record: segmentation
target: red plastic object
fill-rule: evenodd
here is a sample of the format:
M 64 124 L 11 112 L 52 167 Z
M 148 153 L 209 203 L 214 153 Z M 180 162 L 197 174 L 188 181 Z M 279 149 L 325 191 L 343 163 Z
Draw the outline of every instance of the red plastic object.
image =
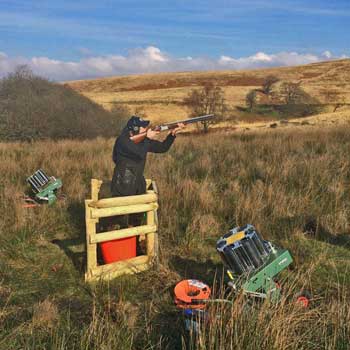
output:
M 296 301 L 298 305 L 300 305 L 302 307 L 307 308 L 309 305 L 309 299 L 305 296 L 299 296 Z
M 136 236 L 130 237 L 111 241 L 100 243 L 103 260 L 107 264 L 136 257 Z

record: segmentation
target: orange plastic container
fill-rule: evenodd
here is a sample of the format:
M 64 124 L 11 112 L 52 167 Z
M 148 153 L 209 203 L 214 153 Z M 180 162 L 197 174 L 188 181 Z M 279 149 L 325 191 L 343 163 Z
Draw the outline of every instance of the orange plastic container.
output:
M 124 260 L 131 258 L 136 257 L 136 236 L 130 237 L 111 241 L 100 243 L 103 260 L 107 264 L 112 263 L 117 261 Z

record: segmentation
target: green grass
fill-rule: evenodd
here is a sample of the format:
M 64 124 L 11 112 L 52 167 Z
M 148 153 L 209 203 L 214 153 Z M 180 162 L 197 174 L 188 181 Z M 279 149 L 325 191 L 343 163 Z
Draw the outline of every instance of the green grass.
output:
M 267 304 L 246 313 L 243 298 L 232 296 L 233 307 L 218 305 L 210 309 L 213 320 L 198 339 L 193 340 L 192 349 L 348 349 L 350 330 L 349 272 L 350 266 L 350 170 L 348 156 L 350 149 L 350 129 L 309 129 L 296 133 L 282 130 L 234 135 L 214 134 L 192 137 L 179 137 L 169 153 L 162 155 L 150 155 L 146 174 L 156 180 L 160 191 L 160 265 L 144 273 L 90 286 L 84 283 L 85 253 L 84 199 L 88 197 L 90 177 L 106 179 L 111 177 L 113 169 L 111 158 L 112 140 L 41 142 L 29 144 L 0 144 L 1 169 L 0 206 L 2 217 L 0 224 L 0 349 L 180 349 L 186 347 L 181 317 L 173 304 L 173 286 L 183 278 L 198 278 L 210 284 L 222 274 L 222 264 L 215 250 L 215 241 L 231 227 L 248 223 L 254 224 L 265 238 L 290 250 L 294 258 L 293 268 L 281 274 L 286 298 L 276 307 Z M 25 178 L 40 167 L 63 180 L 66 198 L 52 207 L 22 208 L 21 194 L 26 189 Z M 315 299 L 309 310 L 300 310 L 290 305 L 291 297 L 302 288 L 311 289 Z

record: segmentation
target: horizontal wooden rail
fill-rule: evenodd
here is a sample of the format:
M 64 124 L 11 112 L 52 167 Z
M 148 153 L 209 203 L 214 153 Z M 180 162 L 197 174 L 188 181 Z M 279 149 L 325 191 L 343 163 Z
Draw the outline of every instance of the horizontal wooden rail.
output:
M 127 205 L 118 207 L 106 208 L 96 209 L 98 208 L 91 208 L 91 218 L 94 219 L 113 216 L 124 215 L 137 213 L 141 213 L 155 210 L 159 207 L 157 203 L 150 203 L 148 204 L 143 204 Z
M 146 204 L 154 202 L 158 201 L 157 200 L 157 195 L 152 191 L 147 191 L 147 193 L 142 195 L 129 196 L 123 197 L 116 197 L 101 199 L 97 201 L 94 201 L 89 204 L 89 207 L 96 208 L 108 208 L 113 207 L 130 205 L 139 204 Z
M 93 236 L 90 236 L 90 243 L 100 243 L 113 240 L 119 239 L 136 236 L 143 234 L 146 234 L 156 232 L 158 226 L 154 225 L 141 225 L 143 226 L 139 226 L 130 228 L 111 231 L 99 233 Z
M 89 271 L 90 275 L 90 279 L 95 279 L 104 278 L 103 274 L 104 275 L 108 275 L 109 278 L 116 277 L 125 274 L 130 274 L 139 272 L 147 270 L 149 267 L 149 263 L 150 259 L 147 255 L 143 255 L 137 257 L 126 260 L 116 262 L 104 265 L 99 266 L 96 268 Z

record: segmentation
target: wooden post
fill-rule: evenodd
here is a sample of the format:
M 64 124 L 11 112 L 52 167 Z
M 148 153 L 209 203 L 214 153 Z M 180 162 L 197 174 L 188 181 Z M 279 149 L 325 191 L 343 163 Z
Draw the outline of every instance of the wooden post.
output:
M 151 258 L 153 258 L 155 252 L 154 251 L 154 232 L 147 234 L 147 255 Z M 147 214 L 147 225 L 154 225 L 154 212 L 152 211 L 148 211 Z
M 92 275 L 93 270 L 97 268 L 97 243 L 91 243 L 90 241 L 95 239 L 96 235 L 96 225 L 99 221 L 98 218 L 92 218 L 91 211 L 88 205 L 93 201 L 97 201 L 100 188 L 102 184 L 102 180 L 91 179 L 91 200 L 86 200 L 85 203 L 86 228 L 87 238 L 86 236 L 87 256 L 87 270 L 86 274 L 85 279 L 89 279 Z
M 158 236 L 157 229 L 153 232 L 148 234 L 147 237 L 147 254 L 149 257 L 151 263 L 156 258 L 158 262 Z M 157 208 L 152 211 L 148 211 L 147 214 L 147 225 L 152 225 L 156 227 L 157 228 L 158 227 Z M 152 186 L 153 193 L 154 192 L 156 196 L 157 198 L 158 196 L 158 189 L 156 185 L 155 181 L 149 180 L 148 178 L 148 183 L 146 179 L 147 187 L 148 188 Z
M 147 237 L 147 255 L 149 256 L 150 260 L 150 261 L 154 258 L 158 256 L 158 235 L 156 229 L 155 231 L 148 234 Z M 156 210 L 152 210 L 154 211 L 148 211 L 147 214 L 147 225 L 156 227 L 157 229 L 156 216 Z
M 85 275 L 85 279 L 88 280 L 92 276 L 92 272 L 97 266 L 97 243 L 91 243 L 90 240 L 94 240 L 96 236 L 96 225 L 98 220 L 91 218 L 91 211 L 89 207 L 90 200 L 85 200 L 85 205 L 86 227 L 86 237 L 87 259 L 87 270 Z
M 91 197 L 92 201 L 97 201 L 98 199 L 98 195 L 103 181 L 95 179 L 91 179 Z
M 146 181 L 146 189 L 149 189 L 150 185 L 151 187 L 152 182 L 152 181 L 153 180 L 149 179 L 144 180 Z

